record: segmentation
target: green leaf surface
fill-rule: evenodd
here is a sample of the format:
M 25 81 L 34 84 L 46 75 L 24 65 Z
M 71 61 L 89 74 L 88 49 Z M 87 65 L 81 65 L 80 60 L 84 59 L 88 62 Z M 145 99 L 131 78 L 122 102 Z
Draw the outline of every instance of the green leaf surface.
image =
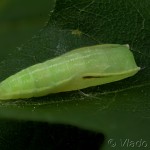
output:
M 137 149 L 136 141 L 143 139 L 142 140 L 144 144 L 140 145 L 140 149 L 149 149 L 150 145 L 149 131 L 150 129 L 150 103 L 149 99 L 150 95 L 150 41 L 150 0 L 139 1 L 141 0 L 92 0 L 80 0 L 78 1 L 58 0 L 55 2 L 51 1 L 42 7 L 36 7 L 36 13 L 28 13 L 30 12 L 18 13 L 23 10 L 19 8 L 10 16 L 13 17 L 17 14 L 17 18 L 24 18 L 26 15 L 26 22 L 32 18 L 38 20 L 38 32 L 35 33 L 35 27 L 31 25 L 32 29 L 27 39 L 14 46 L 10 47 L 5 46 L 5 52 L 0 46 L 0 81 L 17 72 L 31 65 L 53 58 L 73 49 L 85 46 L 103 43 L 110 43 L 129 44 L 134 55 L 137 63 L 142 69 L 135 76 L 116 82 L 104 85 L 89 88 L 79 91 L 75 91 L 63 93 L 52 94 L 44 97 L 6 101 L 0 101 L 0 119 L 8 119 L 44 122 L 52 123 L 67 124 L 94 131 L 104 133 L 105 139 L 102 149 L 109 149 L 113 148 L 122 149 Z M 10 19 L 6 14 L 2 17 L 7 20 L 4 24 L 8 25 Z M 6 29 L 8 36 L 12 40 L 11 32 L 7 29 Z M 24 36 L 25 29 L 21 29 L 20 35 Z M 40 14 L 45 14 L 43 18 L 47 18 L 42 20 L 40 18 Z M 24 27 L 26 29 L 30 26 L 23 22 Z M 129 141 L 128 145 L 122 142 L 127 139 Z M 0 3 L 0 8 L 5 5 Z M 16 30 L 12 28 L 13 32 L 17 33 Z M 17 40 L 19 40 L 21 36 L 17 36 Z M 44 24 L 48 19 L 48 23 Z M 40 26 L 42 22 L 44 26 Z M 17 8 L 18 2 L 15 5 Z

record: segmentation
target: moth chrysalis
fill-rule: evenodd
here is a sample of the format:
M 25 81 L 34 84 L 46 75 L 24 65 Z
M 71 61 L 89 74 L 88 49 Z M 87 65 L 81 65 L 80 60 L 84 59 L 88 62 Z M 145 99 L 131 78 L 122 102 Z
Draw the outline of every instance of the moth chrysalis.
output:
M 43 96 L 51 93 L 55 93 L 76 90 L 83 89 L 89 87 L 103 84 L 116 81 L 132 76 L 137 73 L 141 69 L 136 64 L 132 53 L 129 49 L 128 45 L 112 44 L 105 44 L 101 45 L 98 45 L 86 47 L 79 48 L 66 53 L 53 59 L 45 61 L 45 62 L 34 65 L 23 70 L 9 77 L 0 83 L 0 100 L 26 98 Z

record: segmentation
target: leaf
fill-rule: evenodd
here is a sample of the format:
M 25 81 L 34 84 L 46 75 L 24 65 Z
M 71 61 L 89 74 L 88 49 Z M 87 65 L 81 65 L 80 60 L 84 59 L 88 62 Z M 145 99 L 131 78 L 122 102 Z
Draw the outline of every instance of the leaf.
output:
M 67 124 L 94 131 L 103 133 L 105 136 L 105 141 L 103 149 L 109 149 L 113 146 L 119 149 L 125 149 L 130 148 L 137 149 L 136 141 L 143 139 L 149 146 L 149 136 L 148 132 L 150 128 L 150 103 L 149 99 L 150 95 L 149 91 L 150 89 L 150 66 L 150 55 L 149 51 L 150 43 L 150 2 L 147 0 L 142 1 L 132 0 L 121 1 L 113 0 L 112 1 L 106 0 L 105 1 L 99 0 L 62 1 L 58 0 L 56 3 L 54 11 L 49 17 L 49 21 L 47 25 L 25 42 L 25 41 L 10 50 L 6 49 L 5 53 L 0 59 L 0 79 L 1 81 L 7 77 L 29 66 L 57 56 L 73 49 L 84 46 L 92 45 L 100 43 L 110 43 L 129 44 L 134 54 L 137 64 L 142 68 L 139 73 L 132 77 L 121 81 L 77 91 L 54 94 L 43 97 L 24 100 L 8 101 L 2 101 L 0 104 L 0 117 L 4 119 L 10 119 L 30 121 L 36 121 L 54 123 Z M 134 147 L 128 146 L 126 144 L 122 146 L 120 142 L 125 140 L 134 141 Z M 145 146 L 141 145 L 139 146 L 143 148 Z

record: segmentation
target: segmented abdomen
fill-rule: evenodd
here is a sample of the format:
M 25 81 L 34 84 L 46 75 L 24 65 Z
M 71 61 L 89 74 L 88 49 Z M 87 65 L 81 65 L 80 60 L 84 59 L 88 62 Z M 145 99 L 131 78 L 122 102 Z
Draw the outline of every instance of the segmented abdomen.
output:
M 1 97 L 3 95 L 4 99 L 12 99 L 23 98 L 36 97 L 48 94 L 50 91 L 51 87 L 53 88 L 59 84 L 58 81 L 62 79 L 56 77 L 58 73 L 60 76 L 60 70 L 56 69 L 57 67 L 56 63 L 53 67 L 53 63 L 49 61 L 46 62 L 42 63 L 30 67 L 21 71 L 14 75 L 13 75 L 2 82 L 1 81 L 0 88 L 0 93 Z

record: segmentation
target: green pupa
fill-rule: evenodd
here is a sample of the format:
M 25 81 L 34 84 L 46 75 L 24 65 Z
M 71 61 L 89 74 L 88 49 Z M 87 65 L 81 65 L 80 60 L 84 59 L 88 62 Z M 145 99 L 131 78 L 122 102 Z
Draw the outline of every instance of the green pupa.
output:
M 9 77 L 0 83 L 0 100 L 14 99 L 23 98 L 37 97 L 47 95 L 51 93 L 55 93 L 83 89 L 89 87 L 108 83 L 116 81 L 132 76 L 137 73 L 141 69 L 136 64 L 132 53 L 129 49 L 129 45 L 111 44 L 101 44 L 103 45 L 98 45 L 86 47 L 79 48 L 66 53 L 62 55 L 47 61 L 29 67 Z

